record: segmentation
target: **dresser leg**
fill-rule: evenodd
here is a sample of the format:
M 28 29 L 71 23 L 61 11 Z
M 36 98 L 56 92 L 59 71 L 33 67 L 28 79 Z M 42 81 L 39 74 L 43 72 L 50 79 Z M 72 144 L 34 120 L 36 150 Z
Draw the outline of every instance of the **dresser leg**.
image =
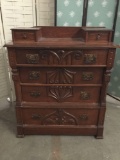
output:
M 103 139 L 103 135 L 99 136 L 101 135 L 98 135 L 94 137 L 97 139 Z
M 103 127 L 98 127 L 97 134 L 95 137 L 97 138 L 95 139 L 103 139 Z
M 18 135 L 17 133 L 16 137 L 19 138 L 24 138 L 25 135 Z
M 17 125 L 17 133 L 16 137 L 19 138 L 24 138 L 25 134 L 24 136 L 23 128 L 20 124 L 18 127 Z

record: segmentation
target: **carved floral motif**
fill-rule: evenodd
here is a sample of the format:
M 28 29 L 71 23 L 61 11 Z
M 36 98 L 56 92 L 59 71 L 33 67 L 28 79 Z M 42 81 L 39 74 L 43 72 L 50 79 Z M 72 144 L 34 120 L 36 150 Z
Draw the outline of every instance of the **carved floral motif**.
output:
M 77 116 L 74 115 L 68 112 L 63 109 L 54 109 L 56 110 L 52 112 L 43 116 L 41 115 L 43 114 L 39 114 L 37 113 L 32 115 L 31 118 L 34 120 L 40 121 L 38 122 L 42 125 L 79 125 L 79 123 L 81 123 L 83 121 L 87 121 L 89 119 L 88 114 L 83 113 Z
M 48 88 L 48 96 L 52 97 L 58 101 L 59 102 L 61 102 L 66 99 L 73 96 L 73 88 L 70 86 L 52 86 Z
M 27 63 L 32 64 L 38 64 L 39 62 L 39 55 L 37 54 L 26 54 L 26 57 Z
M 75 116 L 69 113 L 62 109 L 55 109 L 57 110 L 45 116 L 42 121 L 42 124 L 51 125 L 51 124 L 54 125 L 70 125 L 68 124 L 73 125 L 78 125 L 78 122 Z
M 73 72 L 64 68 L 61 68 L 57 69 L 53 71 L 47 72 L 47 77 L 48 83 L 53 84 L 58 83 L 56 84 L 60 83 L 67 84 L 65 83 L 69 84 L 73 83 L 74 79 L 74 74 L 75 76 L 76 72 Z
M 52 62 L 54 64 L 60 64 L 58 65 L 63 64 L 67 64 L 68 60 L 70 60 L 69 62 L 71 65 L 72 60 L 72 56 L 71 55 L 73 54 L 75 59 L 78 60 L 81 58 L 82 58 L 82 54 L 83 54 L 81 50 L 71 50 L 73 51 L 67 50 L 48 50 L 50 51 L 46 50 L 41 51 L 39 52 L 41 55 L 41 59 L 43 60 L 47 60 L 48 64 Z
M 84 63 L 87 64 L 92 64 L 96 63 L 96 55 L 92 54 L 85 54 L 84 57 Z

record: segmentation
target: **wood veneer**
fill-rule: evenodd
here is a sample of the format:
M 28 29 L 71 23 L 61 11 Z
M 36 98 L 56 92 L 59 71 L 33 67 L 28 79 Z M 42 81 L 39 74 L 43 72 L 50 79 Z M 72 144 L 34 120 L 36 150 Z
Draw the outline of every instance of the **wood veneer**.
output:
M 106 108 L 106 95 L 107 85 L 110 80 L 110 74 L 113 66 L 116 48 L 116 46 L 111 42 L 112 30 L 101 27 L 96 28 L 92 27 L 44 27 L 37 26 L 30 28 L 20 28 L 12 29 L 13 42 L 11 42 L 5 45 L 8 50 L 8 54 L 10 65 L 12 69 L 12 75 L 15 87 L 16 95 L 16 107 L 17 129 L 18 138 L 28 134 L 55 134 L 62 135 L 60 134 L 69 135 L 93 135 L 99 138 L 103 138 L 104 121 Z

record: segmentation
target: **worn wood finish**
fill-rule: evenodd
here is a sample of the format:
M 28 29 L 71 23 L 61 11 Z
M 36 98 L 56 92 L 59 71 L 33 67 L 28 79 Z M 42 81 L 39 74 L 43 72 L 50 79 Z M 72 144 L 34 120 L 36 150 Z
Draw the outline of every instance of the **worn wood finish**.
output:
M 98 103 L 99 101 L 100 87 L 81 87 L 75 86 L 77 87 L 69 86 L 65 86 L 59 85 L 61 86 L 50 86 L 44 87 L 35 86 L 37 87 L 31 86 L 23 86 L 21 87 L 22 93 L 22 99 L 23 101 L 32 102 L 66 102 L 74 102 L 91 103 Z
M 90 68 L 79 68 L 81 67 L 73 68 L 68 67 L 64 68 L 59 67 L 55 68 L 51 68 L 45 67 L 47 68 L 39 67 L 34 67 L 36 68 L 30 67 L 25 67 L 27 68 L 20 67 L 19 70 L 20 77 L 20 81 L 23 83 L 32 83 L 49 84 L 102 84 L 103 68 L 98 67 L 96 68 L 88 67 Z
M 67 135 L 65 134 L 74 135 L 93 135 L 97 138 L 103 138 L 103 130 L 106 107 L 106 95 L 107 85 L 110 79 L 110 71 L 113 66 L 116 46 L 111 42 L 112 31 L 104 28 L 98 27 L 99 28 L 91 27 L 86 28 L 84 27 L 41 27 L 37 26 L 32 28 L 22 28 L 12 29 L 13 42 L 7 44 L 9 61 L 12 69 L 13 80 L 15 85 L 16 97 L 16 106 L 17 128 L 18 138 L 28 134 L 44 134 Z
M 28 50 L 22 49 L 17 49 L 16 52 L 16 58 L 17 64 L 24 64 L 39 65 L 43 65 L 41 66 L 48 65 L 84 65 L 106 65 L 106 61 L 107 57 L 108 49 L 88 49 L 70 50 L 60 49 L 62 50 L 54 49 L 49 49 L 44 50 L 36 49 L 26 49 Z

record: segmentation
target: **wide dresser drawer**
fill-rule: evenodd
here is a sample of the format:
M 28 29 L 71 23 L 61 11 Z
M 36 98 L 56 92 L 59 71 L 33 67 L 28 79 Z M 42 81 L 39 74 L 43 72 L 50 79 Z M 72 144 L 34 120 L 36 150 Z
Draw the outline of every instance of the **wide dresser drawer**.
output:
M 32 83 L 49 84 L 102 84 L 103 74 L 103 69 L 101 68 L 51 68 L 45 67 L 47 68 L 40 67 L 42 68 L 35 68 L 28 67 L 24 68 L 23 67 L 19 68 L 20 81 L 23 83 Z
M 71 109 L 65 108 L 61 109 L 57 108 L 48 108 L 44 109 L 40 108 L 39 109 L 35 108 L 36 109 L 27 108 L 23 108 L 22 110 L 23 122 L 24 124 L 39 125 L 97 125 L 99 109 L 77 109 L 75 108 Z
M 97 87 L 93 86 L 84 87 L 80 86 L 62 86 L 58 85 L 60 86 L 23 86 L 21 87 L 22 97 L 22 101 L 29 102 L 72 102 L 91 103 L 98 103 L 100 99 L 100 88 L 98 85 Z
M 106 49 L 89 49 L 71 50 L 63 50 L 65 49 L 57 50 L 53 49 L 49 50 L 28 49 L 16 49 L 16 62 L 19 67 L 20 64 L 24 64 L 29 65 L 31 64 L 35 66 L 42 65 L 44 66 L 49 65 L 92 65 L 106 65 L 107 57 L 108 50 Z

